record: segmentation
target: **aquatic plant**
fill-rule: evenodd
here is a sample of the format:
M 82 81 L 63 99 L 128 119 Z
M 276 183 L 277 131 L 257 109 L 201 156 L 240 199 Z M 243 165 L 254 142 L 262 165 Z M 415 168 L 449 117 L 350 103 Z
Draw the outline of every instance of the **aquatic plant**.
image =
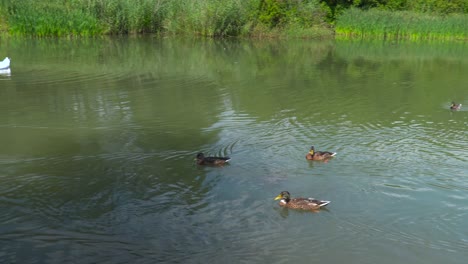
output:
M 318 0 L 208 0 L 187 1 L 182 0 L 50 0 L 4 0 L 1 5 L 0 13 L 6 14 L 9 33 L 42 36 L 117 34 L 140 33 L 150 32 L 155 33 L 160 32 L 174 34 L 186 34 L 206 36 L 251 36 L 257 33 L 268 35 L 288 34 L 293 35 L 315 35 L 324 33 L 323 27 L 318 30 L 324 21 L 325 14 Z
M 254 1 L 229 0 L 225 1 L 207 0 L 194 1 L 174 0 L 167 3 L 165 19 L 163 21 L 162 27 L 165 32 L 176 34 L 192 34 L 206 36 L 235 36 L 240 35 L 247 22 L 252 6 L 251 5 Z
M 464 39 L 468 37 L 468 15 L 454 14 L 443 16 L 405 11 L 392 12 L 383 10 L 373 9 L 365 11 L 354 8 L 352 8 L 342 13 L 337 20 L 335 30 L 338 36 L 369 38 L 402 39 L 420 40 L 435 39 Z
M 425 6 L 424 1 L 386 0 L 337 1 L 313 0 L 154 0 L 0 0 L 0 31 L 7 31 L 11 34 L 42 36 L 87 36 L 108 34 L 155 33 L 196 35 L 211 37 L 241 36 L 260 37 L 332 37 L 333 29 L 331 25 L 335 25 L 338 36 L 356 36 L 369 38 L 416 39 L 467 39 L 468 2 L 460 0 L 453 1 L 431 0 Z M 419 10 L 425 12 L 403 11 L 396 11 L 406 9 L 411 10 Z
M 99 23 L 97 19 L 88 13 L 74 5 L 72 1 L 68 2 L 62 1 L 54 1 L 46 2 L 30 0 L 10 0 L 6 8 L 9 15 L 8 18 L 9 31 L 13 34 L 24 34 L 40 36 L 45 36 L 52 35 L 56 36 L 69 35 L 94 35 L 100 32 Z

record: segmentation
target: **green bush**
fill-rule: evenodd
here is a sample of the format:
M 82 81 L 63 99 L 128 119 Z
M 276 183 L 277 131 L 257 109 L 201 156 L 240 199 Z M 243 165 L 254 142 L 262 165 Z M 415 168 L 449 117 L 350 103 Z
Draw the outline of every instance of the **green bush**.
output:
M 407 0 L 406 3 L 405 8 L 413 11 L 427 13 L 443 14 L 466 13 L 468 12 L 468 1 L 464 0 L 449 0 L 451 1 L 443 0 L 413 0 L 411 1 Z
M 326 17 L 326 13 L 319 1 L 311 0 L 259 0 L 258 15 L 259 22 L 270 28 L 287 26 L 293 24 L 303 27 L 310 27 L 313 25 L 324 23 Z

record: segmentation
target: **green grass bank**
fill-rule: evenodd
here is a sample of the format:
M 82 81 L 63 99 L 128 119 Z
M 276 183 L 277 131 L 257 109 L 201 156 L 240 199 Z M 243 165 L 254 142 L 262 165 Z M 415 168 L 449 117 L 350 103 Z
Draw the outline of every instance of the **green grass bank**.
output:
M 448 2 L 442 0 L 414 1 L 402 0 L 244 0 L 24 0 L 0 0 L 0 31 L 7 35 L 44 36 L 95 36 L 99 35 L 151 33 L 162 34 L 193 35 L 209 37 L 288 37 L 311 38 L 332 38 L 335 34 L 339 37 L 382 38 L 423 40 L 430 39 L 468 39 L 468 0 L 456 0 Z

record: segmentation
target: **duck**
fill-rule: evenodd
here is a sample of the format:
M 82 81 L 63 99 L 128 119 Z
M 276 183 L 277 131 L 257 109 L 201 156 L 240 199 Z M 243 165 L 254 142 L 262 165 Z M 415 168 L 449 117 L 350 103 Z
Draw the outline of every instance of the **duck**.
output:
M 199 152 L 201 153 L 198 153 L 195 160 L 198 165 L 223 165 L 228 162 L 230 161 L 230 157 L 206 157 L 205 158 L 204 153 Z
M 0 70 L 5 70 L 10 68 L 10 59 L 11 58 L 7 57 L 2 61 L 0 61 Z
M 338 153 L 333 152 L 323 151 L 315 151 L 315 150 L 314 146 L 311 146 L 310 150 L 306 155 L 306 159 L 309 160 L 325 160 L 333 157 Z
M 281 207 L 285 207 L 293 209 L 312 210 L 318 210 L 322 207 L 327 206 L 330 202 L 331 201 L 320 200 L 312 198 L 292 198 L 290 197 L 290 193 L 287 191 L 283 191 L 277 196 L 276 196 L 274 200 L 280 200 L 279 204 Z
M 460 110 L 462 105 L 461 103 L 459 104 L 454 103 L 456 102 L 452 102 L 450 108 L 452 110 Z

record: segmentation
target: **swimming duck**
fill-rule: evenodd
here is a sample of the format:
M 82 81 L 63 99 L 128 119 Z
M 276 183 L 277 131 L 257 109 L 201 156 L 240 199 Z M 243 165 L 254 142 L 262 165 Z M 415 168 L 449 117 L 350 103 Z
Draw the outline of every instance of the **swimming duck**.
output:
M 4 70 L 9 69 L 10 65 L 10 61 L 9 57 L 7 57 L 2 61 L 0 61 L 0 70 Z
M 456 102 L 452 102 L 450 108 L 452 110 L 460 110 L 462 105 L 461 103 L 459 104 L 454 103 Z
M 309 152 L 307 153 L 306 158 L 308 160 L 325 160 L 333 157 L 337 154 L 335 152 L 321 151 L 315 151 L 314 146 L 311 146 L 311 148 Z
M 205 157 L 203 153 L 198 153 L 196 157 L 196 163 L 199 165 L 223 165 L 228 162 L 229 162 L 230 158 L 228 157 Z
M 290 198 L 290 193 L 287 191 L 283 191 L 273 200 L 280 200 L 279 204 L 280 206 L 294 209 L 311 210 L 317 210 L 324 206 L 328 205 L 331 201 L 317 200 L 319 199 L 309 198 Z

